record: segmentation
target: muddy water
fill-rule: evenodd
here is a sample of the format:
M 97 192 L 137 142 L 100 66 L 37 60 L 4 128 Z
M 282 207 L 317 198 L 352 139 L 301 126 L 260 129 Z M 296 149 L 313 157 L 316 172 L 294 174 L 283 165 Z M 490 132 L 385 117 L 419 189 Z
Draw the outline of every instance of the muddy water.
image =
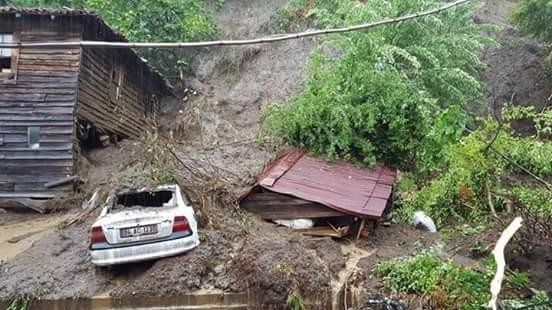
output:
M 175 297 L 144 297 L 118 298 L 100 297 L 77 299 L 47 300 L 34 301 L 29 309 L 36 310 L 93 310 L 106 310 L 113 309 L 124 310 L 155 309 L 162 310 L 166 309 L 197 310 L 242 309 L 258 309 L 256 305 L 256 298 L 248 293 L 230 294 L 217 294 L 213 293 L 207 294 L 198 293 L 196 294 L 188 294 Z
M 357 310 L 360 288 L 356 285 L 349 286 L 350 282 L 355 282 L 354 279 L 359 276 L 362 271 L 358 266 L 359 261 L 364 258 L 371 256 L 377 251 L 375 249 L 369 252 L 357 247 L 354 243 L 341 246 L 343 254 L 348 257 L 345 268 L 339 272 L 337 279 L 332 281 L 332 310 L 348 309 L 351 307 Z
M 54 214 L 56 215 L 49 215 L 39 218 L 0 226 L 0 262 L 7 261 L 31 247 L 33 243 L 43 238 L 47 235 L 55 231 L 55 227 L 70 217 L 69 213 L 64 215 Z

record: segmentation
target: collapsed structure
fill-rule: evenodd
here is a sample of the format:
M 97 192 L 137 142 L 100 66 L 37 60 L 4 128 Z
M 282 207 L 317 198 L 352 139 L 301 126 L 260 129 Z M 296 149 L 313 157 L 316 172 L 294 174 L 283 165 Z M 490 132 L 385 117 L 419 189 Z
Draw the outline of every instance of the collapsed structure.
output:
M 140 136 L 152 123 L 160 109 L 161 98 L 172 94 L 171 86 L 163 77 L 130 49 L 75 48 L 42 48 L 0 49 L 0 198 L 52 198 L 63 195 L 74 190 L 74 182 L 64 182 L 64 180 L 75 181 L 81 151 L 84 147 L 115 138 Z M 113 30 L 97 15 L 86 11 L 69 9 L 33 9 L 0 7 L 0 43 L 19 42 L 70 41 L 90 40 L 95 41 L 126 41 L 123 35 Z
M 280 153 L 276 160 L 270 163 L 254 185 L 242 194 L 240 198 L 241 207 L 267 220 L 313 219 L 316 225 L 321 225 L 323 229 L 316 229 L 308 233 L 326 235 L 324 226 L 329 225 L 335 233 L 330 235 L 340 236 L 347 233 L 350 226 L 358 222 L 355 233 L 360 233 L 366 220 L 371 220 L 375 222 L 382 219 L 388 207 L 396 175 L 396 171 L 380 164 L 370 168 L 360 168 L 344 161 L 337 161 L 330 163 L 307 155 L 304 150 L 292 149 Z

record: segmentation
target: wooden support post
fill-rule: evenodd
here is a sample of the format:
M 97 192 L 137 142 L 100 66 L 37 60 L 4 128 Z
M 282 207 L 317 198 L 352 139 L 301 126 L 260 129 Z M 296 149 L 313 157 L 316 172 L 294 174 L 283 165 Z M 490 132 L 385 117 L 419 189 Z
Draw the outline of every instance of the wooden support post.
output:
M 355 241 L 358 241 L 360 237 L 361 233 L 364 228 L 366 219 L 364 218 L 363 217 L 357 232 L 356 234 Z

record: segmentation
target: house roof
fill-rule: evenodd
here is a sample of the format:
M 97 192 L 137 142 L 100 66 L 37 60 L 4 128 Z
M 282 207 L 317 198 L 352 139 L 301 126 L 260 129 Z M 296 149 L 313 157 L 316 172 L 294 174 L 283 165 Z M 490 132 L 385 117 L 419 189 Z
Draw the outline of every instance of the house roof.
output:
M 72 17 L 82 18 L 85 21 L 95 23 L 107 30 L 107 37 L 109 41 L 118 42 L 129 42 L 124 35 L 110 27 L 96 12 L 79 9 L 65 8 L 34 8 L 24 7 L 4 6 L 0 6 L 0 16 L 5 15 L 14 15 L 19 14 L 27 16 L 39 16 Z M 166 91 L 173 93 L 172 92 L 173 88 L 167 79 L 157 70 L 151 66 L 143 59 L 136 54 L 132 49 L 128 49 L 133 57 L 136 57 L 137 61 L 143 63 L 147 69 L 153 76 L 161 81 Z
M 396 171 L 381 164 L 368 168 L 361 168 L 340 160 L 329 163 L 323 160 L 309 156 L 304 150 L 292 149 L 281 153 L 277 159 L 270 163 L 258 180 L 254 187 L 260 186 L 270 191 L 318 203 L 333 209 L 352 215 L 376 218 L 381 218 L 392 192 L 392 188 L 396 175 Z

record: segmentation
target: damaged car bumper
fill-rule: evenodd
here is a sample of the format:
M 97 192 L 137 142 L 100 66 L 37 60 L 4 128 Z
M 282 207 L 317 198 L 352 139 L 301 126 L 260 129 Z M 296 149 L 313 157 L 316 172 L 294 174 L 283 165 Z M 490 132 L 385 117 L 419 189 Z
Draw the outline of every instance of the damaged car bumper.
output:
M 184 235 L 174 235 L 162 241 L 157 240 L 152 242 L 136 243 L 125 245 L 120 245 L 114 246 L 107 243 L 96 244 L 90 248 L 90 252 L 93 264 L 97 266 L 105 266 L 129 263 L 142 261 L 172 256 L 186 252 L 198 246 L 200 242 L 196 234 L 186 234 Z

